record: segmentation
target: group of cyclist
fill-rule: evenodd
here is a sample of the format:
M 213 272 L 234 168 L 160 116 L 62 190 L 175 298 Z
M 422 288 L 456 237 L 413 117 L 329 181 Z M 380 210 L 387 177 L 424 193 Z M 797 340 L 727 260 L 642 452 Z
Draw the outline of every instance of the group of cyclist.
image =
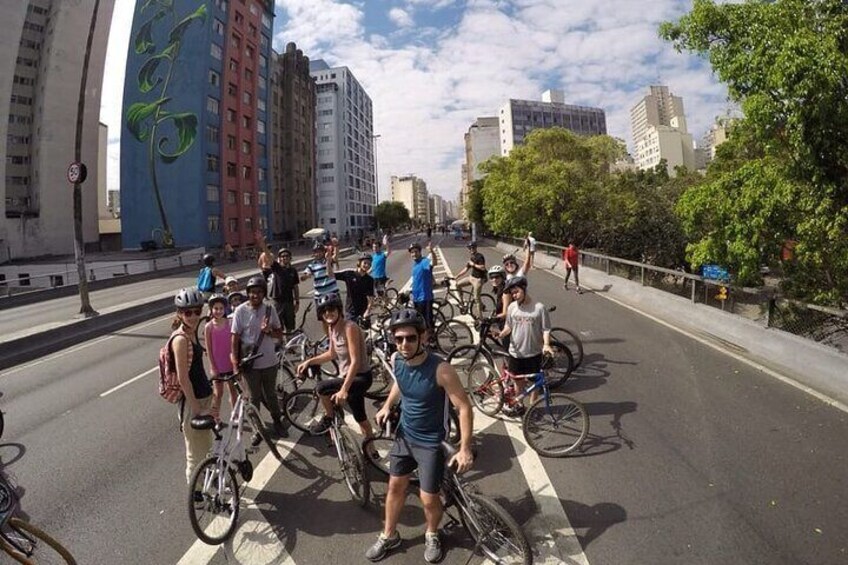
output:
M 298 374 L 333 360 L 339 364 L 339 378 L 326 379 L 315 385 L 326 415 L 310 430 L 318 434 L 331 427 L 334 405 L 348 405 L 365 438 L 374 434 L 366 412 L 364 395 L 374 379 L 361 322 L 370 316 L 376 295 L 387 283 L 385 264 L 391 249 L 375 240 L 371 254 L 359 254 L 355 269 L 336 272 L 337 250 L 316 242 L 312 259 L 300 274 L 291 264 L 291 251 L 280 249 L 275 260 L 269 252 L 258 257 L 262 275 L 251 277 L 246 286 L 247 299 L 230 311 L 232 295 L 206 295 L 197 289 L 181 289 L 174 298 L 177 312 L 173 327 L 172 345 L 176 370 L 185 398 L 181 407 L 181 422 L 210 413 L 218 419 L 224 386 L 211 387 L 203 363 L 203 351 L 196 339 L 196 330 L 204 305 L 210 306 L 211 319 L 205 329 L 211 375 L 242 373 L 251 401 L 258 410 L 263 403 L 271 414 L 273 429 L 279 438 L 288 434 L 275 391 L 277 363 L 274 343 L 293 330 L 300 296 L 297 284 L 311 278 L 318 319 L 329 338 L 329 350 L 304 361 L 297 367 Z M 420 244 L 414 243 L 407 247 L 412 263 L 411 308 L 402 305 L 392 312 L 387 324 L 397 352 L 391 359 L 394 383 L 375 420 L 381 428 L 395 403 L 402 402 L 401 418 L 390 457 L 390 478 L 383 531 L 365 556 L 376 562 L 401 543 L 396 527 L 413 471 L 417 469 L 426 521 L 424 560 L 437 563 L 444 556 L 437 530 L 442 514 L 440 487 L 445 465 L 443 447 L 449 425 L 448 408 L 451 403 L 459 414 L 461 446 L 451 462 L 461 473 L 472 466 L 471 439 L 473 427 L 472 406 L 453 366 L 426 346 L 433 328 L 433 270 L 439 259 L 428 241 L 426 257 Z M 497 300 L 495 338 L 501 338 L 509 353 L 509 371 L 517 376 L 540 372 L 543 353 L 550 353 L 550 320 L 546 307 L 529 296 L 526 274 L 533 266 L 530 252 L 520 267 L 516 257 L 508 253 L 500 264 L 486 269 L 485 259 L 474 242 L 468 244 L 469 259 L 459 275 L 471 272 L 468 280 L 478 305 L 485 281 L 490 280 Z M 182 425 L 186 445 L 187 479 L 212 445 L 210 433 Z M 242 361 L 248 353 L 262 354 L 246 367 Z M 344 305 L 340 297 L 338 281 L 344 281 L 347 291 Z M 255 446 L 262 440 L 256 433 L 253 440 Z

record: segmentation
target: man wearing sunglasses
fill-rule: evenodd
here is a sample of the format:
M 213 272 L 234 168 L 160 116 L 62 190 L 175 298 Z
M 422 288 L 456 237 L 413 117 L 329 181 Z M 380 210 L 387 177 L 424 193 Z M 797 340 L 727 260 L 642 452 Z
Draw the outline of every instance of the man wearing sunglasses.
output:
M 287 332 L 293 332 L 296 326 L 295 317 L 299 304 L 299 272 L 291 265 L 292 259 L 291 251 L 287 248 L 282 248 L 278 251 L 277 260 L 271 264 L 267 272 L 262 271 L 267 281 L 268 295 L 273 302 L 276 311 Z
M 376 541 L 366 552 L 366 559 L 379 562 L 391 550 L 400 546 L 401 538 L 396 528 L 404 503 L 412 472 L 417 468 L 420 482 L 420 494 L 426 521 L 424 559 L 431 564 L 442 560 L 443 554 L 438 529 L 443 513 L 443 509 L 440 493 L 446 458 L 442 446 L 449 427 L 449 403 L 453 404 L 459 414 L 461 438 L 459 451 L 448 463 L 462 473 L 472 466 L 471 438 L 473 429 L 473 414 L 469 399 L 452 365 L 433 354 L 424 346 L 428 327 L 421 314 L 412 309 L 406 308 L 393 313 L 389 324 L 398 352 L 392 358 L 395 382 L 383 406 L 376 416 L 377 424 L 382 427 L 393 407 L 400 399 L 402 408 L 399 426 L 390 455 L 390 475 L 386 503 L 384 530 Z

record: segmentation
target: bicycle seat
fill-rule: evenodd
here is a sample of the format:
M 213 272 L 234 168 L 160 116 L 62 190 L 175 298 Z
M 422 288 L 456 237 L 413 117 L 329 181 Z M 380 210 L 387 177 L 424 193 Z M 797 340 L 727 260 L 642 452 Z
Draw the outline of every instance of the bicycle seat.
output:
M 215 422 L 214 418 L 210 415 L 197 416 L 199 417 L 192 418 L 190 424 L 193 429 L 198 430 L 212 430 L 215 426 Z
M 447 463 L 453 456 L 457 454 L 459 450 L 458 447 L 451 444 L 447 441 L 442 440 L 441 446 L 445 455 L 445 462 Z M 477 448 L 472 447 L 471 452 L 472 452 L 472 456 L 475 460 L 477 457 Z

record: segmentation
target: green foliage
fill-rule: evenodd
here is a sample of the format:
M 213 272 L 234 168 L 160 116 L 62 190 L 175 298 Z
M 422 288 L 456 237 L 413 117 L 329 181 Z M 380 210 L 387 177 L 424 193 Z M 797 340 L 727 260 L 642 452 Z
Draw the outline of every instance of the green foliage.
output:
M 799 298 L 834 304 L 848 303 L 848 98 L 848 4 L 840 0 L 802 0 L 748 1 L 742 4 L 717 4 L 708 0 L 696 0 L 691 12 L 676 22 L 663 23 L 659 33 L 679 50 L 691 51 L 708 58 L 717 76 L 727 84 L 731 98 L 740 103 L 746 117 L 735 126 L 734 137 L 741 138 L 725 149 L 710 169 L 705 183 L 686 194 L 677 208 L 693 242 L 687 251 L 695 264 L 711 260 L 729 265 L 743 282 L 758 282 L 760 265 L 777 265 L 780 250 L 787 241 L 796 241 L 794 261 L 784 265 L 784 287 Z
M 484 182 L 481 180 L 472 181 L 467 200 L 465 204 L 466 214 L 469 221 L 478 224 L 478 226 L 485 226 L 485 202 L 483 196 L 483 190 Z
M 378 224 L 382 229 L 395 230 L 410 223 L 410 215 L 408 210 L 403 203 L 394 201 L 384 201 L 375 206 L 374 215 Z
M 178 142 L 175 151 L 171 153 L 166 152 L 163 148 L 168 144 L 170 138 L 163 136 L 159 141 L 157 147 L 163 163 L 171 163 L 190 149 L 196 137 L 197 131 L 198 120 L 196 115 L 192 113 L 183 113 L 171 114 L 166 112 L 161 115 L 156 124 L 161 124 L 166 121 L 172 121 L 177 131 Z

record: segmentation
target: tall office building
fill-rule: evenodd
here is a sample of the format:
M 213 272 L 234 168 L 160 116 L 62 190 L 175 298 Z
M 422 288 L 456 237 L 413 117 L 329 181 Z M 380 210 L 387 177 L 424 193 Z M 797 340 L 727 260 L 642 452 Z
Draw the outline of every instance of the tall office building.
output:
M 516 145 L 520 145 L 531 131 L 542 128 L 562 127 L 581 135 L 602 135 L 607 133 L 605 111 L 600 108 L 572 105 L 565 103 L 563 91 L 549 90 L 543 93 L 541 101 L 520 100 L 510 99 L 499 111 L 500 131 L 500 154 L 506 157 Z
M 72 253 L 74 248 L 73 190 L 66 177 L 68 166 L 74 158 L 77 108 L 87 38 L 96 0 L 82 0 L 73 3 L 56 0 L 12 0 L 0 3 L 0 16 L 4 33 L 0 35 L 0 139 L 0 152 L 6 156 L 0 161 L 2 196 L 0 200 L 0 261 L 40 256 Z M 104 63 L 114 0 L 100 0 L 87 74 L 82 137 L 82 161 L 87 165 L 88 178 L 82 186 L 83 241 L 87 244 L 96 244 L 99 240 L 97 199 L 99 115 Z
M 666 160 L 669 172 L 673 174 L 676 166 L 684 166 L 690 170 L 696 170 L 696 161 L 693 138 L 688 132 L 682 98 L 671 94 L 667 86 L 655 86 L 650 86 L 650 93 L 637 103 L 630 111 L 633 140 L 636 150 L 635 162 L 638 167 L 643 170 L 655 167 L 662 159 Z
M 310 63 L 311 73 L 317 84 L 317 99 L 316 134 L 318 138 L 317 149 L 317 183 L 318 225 L 342 237 L 357 237 L 373 227 L 373 214 L 377 199 L 374 165 L 373 111 L 371 99 L 347 67 L 330 67 L 322 59 Z
M 277 238 L 286 240 L 299 238 L 302 234 L 315 226 L 315 194 L 316 142 L 315 130 L 316 90 L 315 79 L 310 75 L 309 60 L 293 43 L 288 43 L 283 54 L 274 54 L 271 81 L 272 94 L 270 135 L 271 139 L 272 185 L 270 196 L 272 204 L 271 217 L 271 232 Z
M 463 202 L 467 201 L 469 192 L 473 182 L 481 179 L 485 176 L 480 169 L 480 164 L 492 157 L 500 156 L 500 144 L 499 117 L 480 117 L 472 124 L 464 135 L 465 149 L 465 162 L 463 166 L 463 183 L 461 189 L 460 197 Z
M 137 1 L 127 63 L 121 143 L 122 228 L 124 249 L 138 247 L 142 241 L 166 239 L 170 232 L 176 245 L 220 246 L 228 243 L 236 248 L 254 245 L 256 231 L 269 234 L 267 131 L 272 25 L 274 5 L 272 0 L 207 1 L 179 0 L 150 7 L 149 1 Z
M 429 196 L 426 182 L 414 175 L 410 174 L 408 175 L 391 177 L 391 192 L 392 200 L 403 203 L 409 212 L 411 219 L 420 224 L 425 224 L 430 223 L 430 215 Z

